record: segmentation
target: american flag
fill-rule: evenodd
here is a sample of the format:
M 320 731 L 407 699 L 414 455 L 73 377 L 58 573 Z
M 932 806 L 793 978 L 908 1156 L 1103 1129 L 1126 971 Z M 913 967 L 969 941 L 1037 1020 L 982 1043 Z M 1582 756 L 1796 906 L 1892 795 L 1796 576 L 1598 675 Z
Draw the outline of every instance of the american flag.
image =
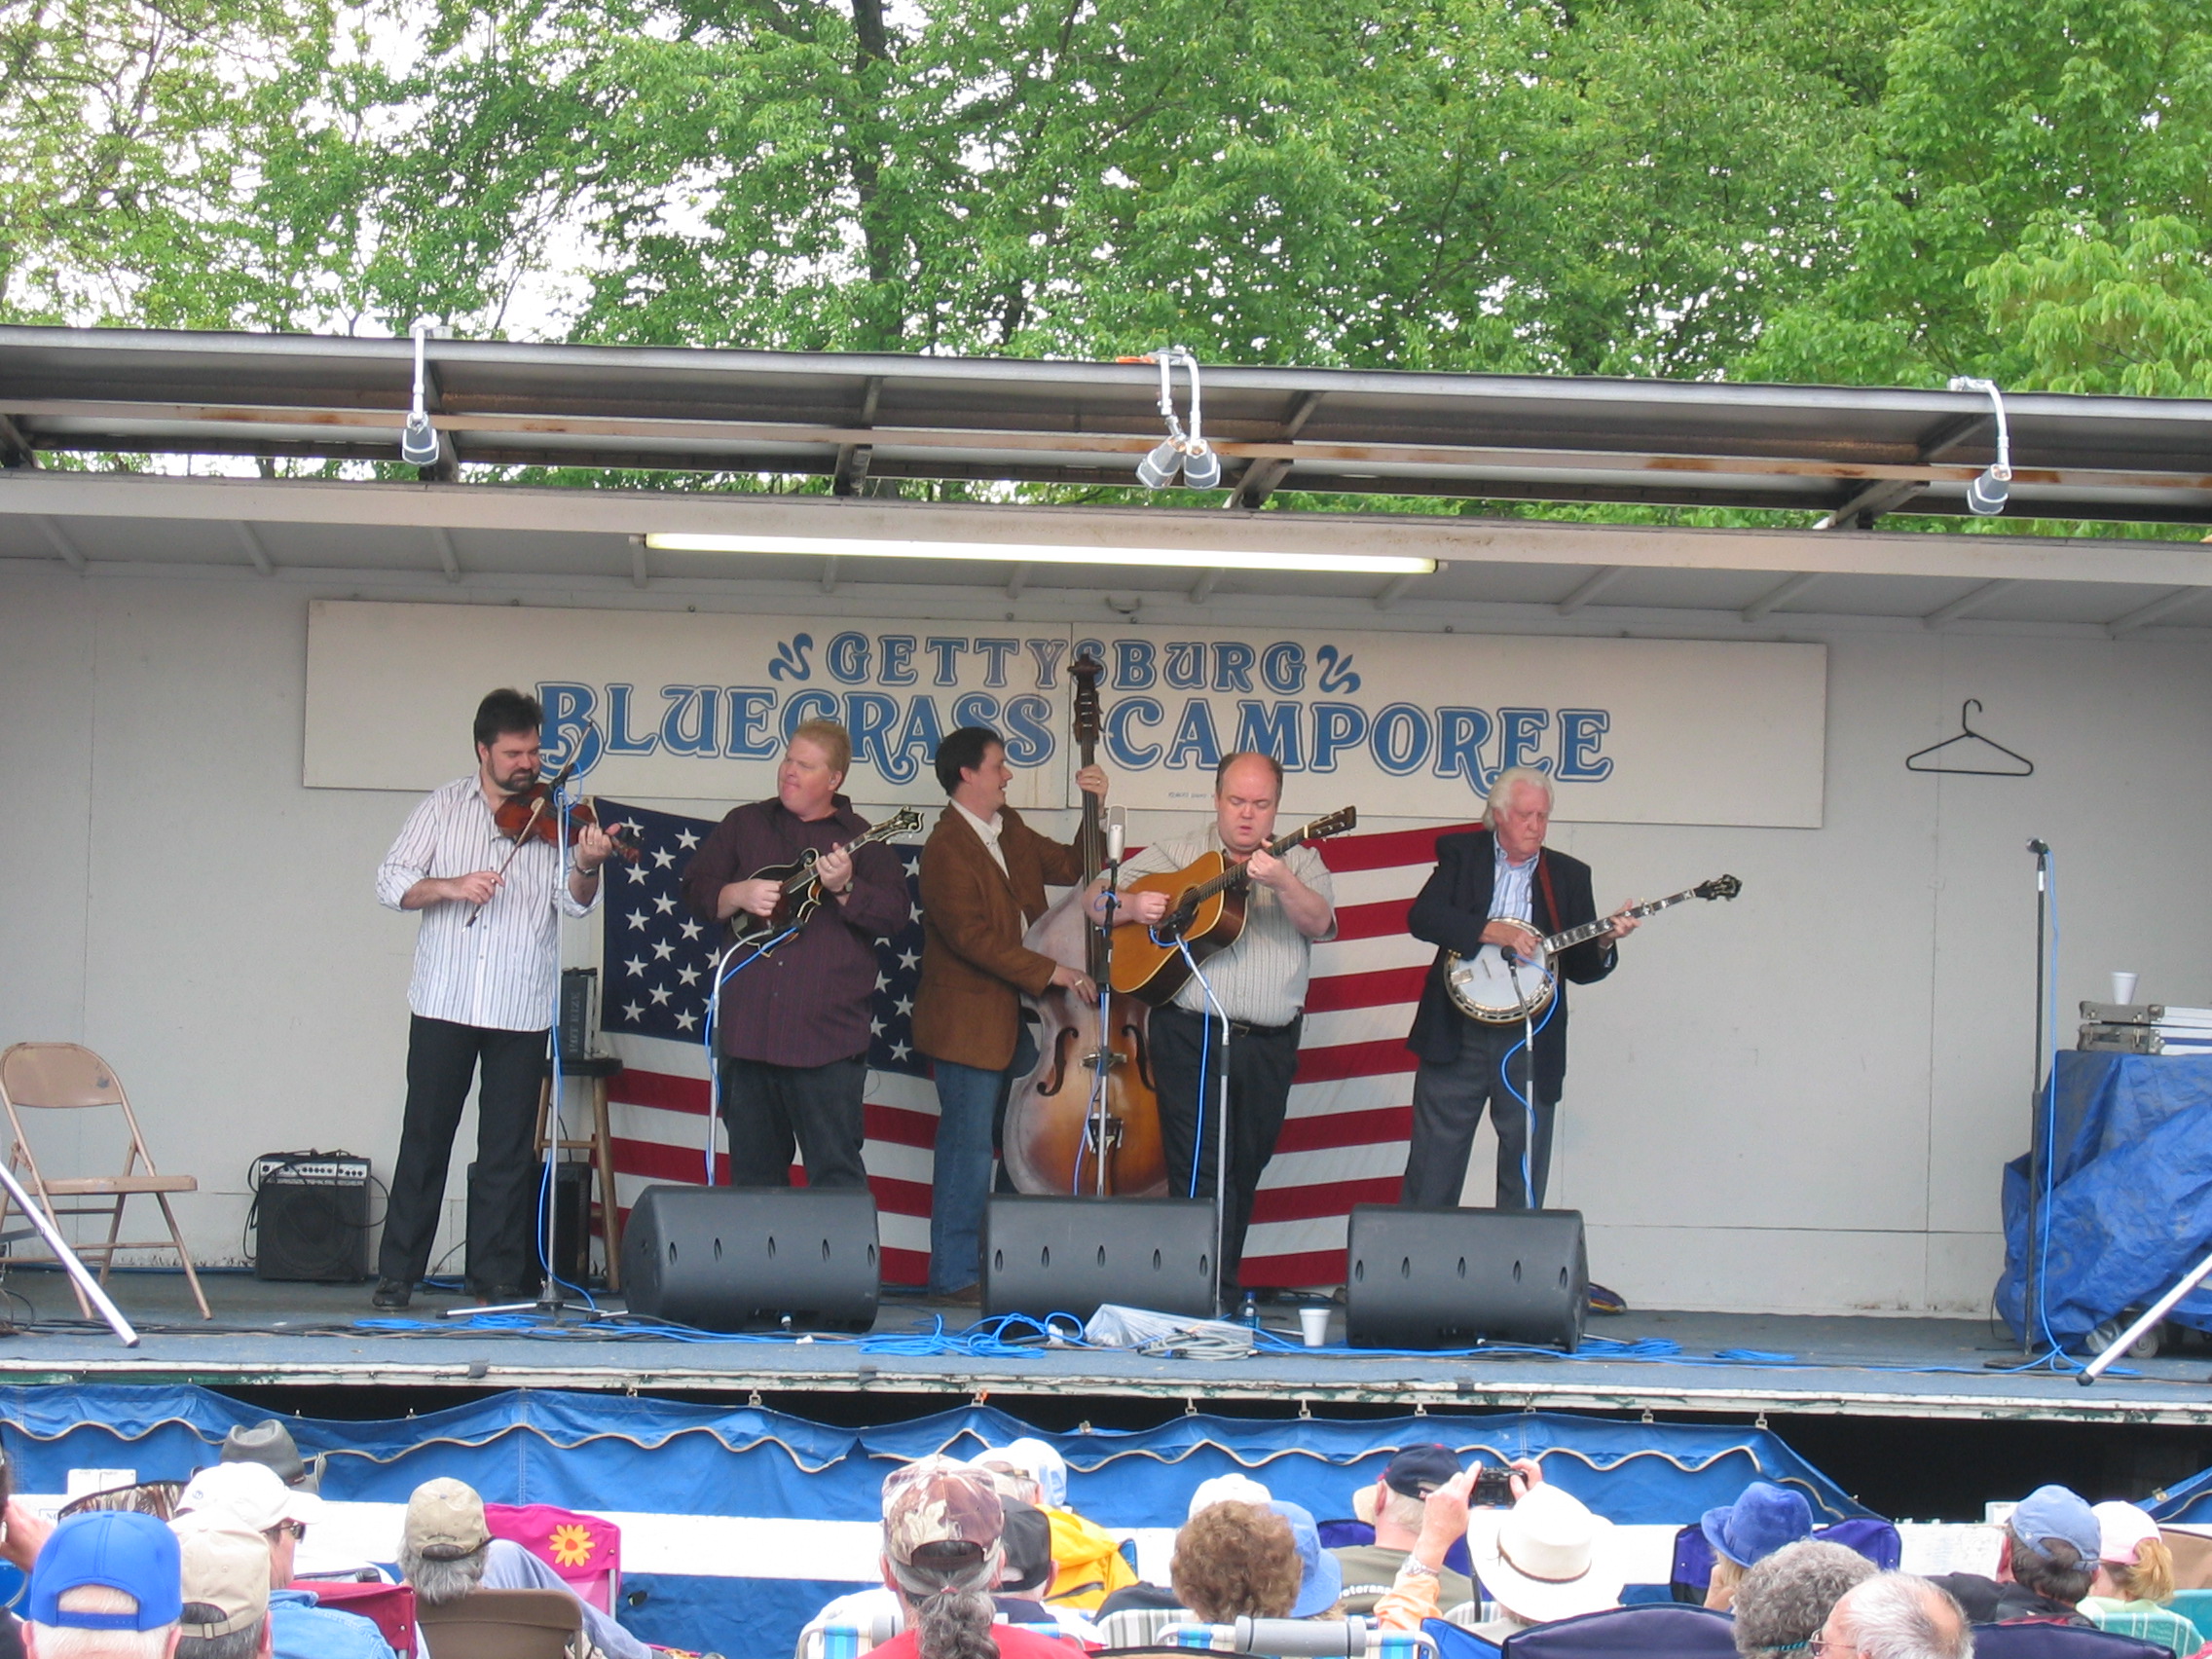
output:
M 1316 949 L 1299 1066 L 1285 1126 L 1258 1196 L 1242 1274 L 1248 1285 L 1313 1285 L 1342 1281 L 1348 1211 L 1355 1203 L 1394 1201 L 1402 1176 L 1411 1114 L 1413 1057 L 1403 1045 L 1431 950 L 1405 934 L 1407 909 L 1433 864 L 1435 839 L 1452 827 L 1338 837 L 1318 846 L 1337 887 L 1339 937 Z M 637 866 L 620 866 L 605 898 L 602 1023 L 608 1048 L 625 1066 L 608 1087 L 618 1203 L 626 1212 L 641 1189 L 655 1182 L 699 1182 L 704 1174 L 710 1098 L 704 1014 L 716 954 L 727 936 L 685 912 L 678 887 L 683 868 L 714 822 L 602 801 L 602 820 L 636 824 L 644 853 Z M 864 1153 L 879 1212 L 884 1278 L 894 1284 L 926 1282 L 931 1167 L 938 1106 L 926 1060 L 912 1047 L 910 1017 L 923 946 L 917 882 L 919 845 L 901 845 L 912 898 L 906 929 L 878 946 Z M 718 1136 L 714 1178 L 728 1179 Z

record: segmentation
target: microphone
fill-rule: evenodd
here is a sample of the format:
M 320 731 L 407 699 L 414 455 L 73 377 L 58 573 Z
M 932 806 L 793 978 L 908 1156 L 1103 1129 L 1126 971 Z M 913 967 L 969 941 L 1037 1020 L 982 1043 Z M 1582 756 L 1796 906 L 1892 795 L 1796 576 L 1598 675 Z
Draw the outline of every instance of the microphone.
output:
M 2051 850 L 2049 843 L 2038 837 L 2029 839 L 2026 845 L 2026 850 L 2039 857 L 2047 856 Z
M 1107 833 L 1107 864 L 1117 866 L 1123 862 L 1125 841 L 1125 809 L 1119 806 L 1109 809 L 1109 820 Z

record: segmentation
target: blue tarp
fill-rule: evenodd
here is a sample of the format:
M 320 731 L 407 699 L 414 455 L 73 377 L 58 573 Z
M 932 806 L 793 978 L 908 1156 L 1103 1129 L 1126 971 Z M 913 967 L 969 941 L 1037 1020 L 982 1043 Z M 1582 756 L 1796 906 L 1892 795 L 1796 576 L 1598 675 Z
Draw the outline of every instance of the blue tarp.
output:
M 720 1517 L 873 1522 L 884 1475 L 899 1461 L 940 1449 L 960 1456 L 1037 1430 L 1002 1411 L 975 1406 L 878 1428 L 839 1429 L 768 1411 L 553 1391 L 516 1391 L 428 1415 L 373 1422 L 290 1419 L 303 1453 L 330 1453 L 322 1493 L 337 1500 L 401 1503 L 418 1483 L 440 1474 L 465 1479 L 493 1501 Z M 1347 1421 L 1248 1420 L 1191 1415 L 1144 1431 L 1044 1434 L 1069 1461 L 1069 1504 L 1111 1530 L 1178 1527 L 1199 1480 L 1241 1468 L 1322 1518 L 1348 1515 L 1350 1497 L 1403 1445 L 1434 1440 L 1493 1462 L 1535 1456 L 1549 1478 L 1620 1524 L 1683 1524 L 1760 1479 L 1801 1490 L 1822 1522 L 1869 1513 L 1768 1431 L 1522 1414 Z M 56 1386 L 0 1388 L 0 1434 L 20 1491 L 59 1492 L 71 1467 L 133 1468 L 141 1479 L 181 1478 L 211 1460 L 226 1430 L 267 1414 L 195 1387 Z M 648 1573 L 625 1569 L 625 1587 L 645 1597 L 623 1617 L 641 1637 L 668 1644 L 763 1652 L 789 1642 L 811 1612 L 851 1583 L 697 1573 Z M 737 1631 L 774 1633 L 739 1644 Z
M 2122 1309 L 2154 1301 L 2212 1248 L 2212 1057 L 2133 1055 L 2067 1051 L 2056 1055 L 2053 1186 L 2047 1228 L 2038 1228 L 2049 1239 L 2042 1302 L 2048 1335 L 2069 1346 Z M 2023 1328 L 2023 1280 L 2029 1191 L 2026 1157 L 2006 1166 L 2002 1198 L 2008 1260 L 1997 1289 L 1997 1310 L 2017 1336 Z M 2177 1307 L 2173 1317 L 2200 1328 L 2212 1328 L 2212 1288 L 2201 1288 Z

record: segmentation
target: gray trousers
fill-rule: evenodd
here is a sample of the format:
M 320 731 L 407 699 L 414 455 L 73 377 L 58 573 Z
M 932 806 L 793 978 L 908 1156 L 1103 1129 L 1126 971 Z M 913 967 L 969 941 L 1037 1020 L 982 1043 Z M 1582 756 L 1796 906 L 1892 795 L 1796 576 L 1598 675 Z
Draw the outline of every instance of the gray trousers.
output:
M 1450 1207 L 1458 1205 L 1473 1142 L 1487 1105 L 1497 1134 L 1495 1207 L 1504 1211 L 1543 1206 L 1558 1095 L 1532 1091 L 1528 1051 L 1513 1052 L 1525 1033 L 1523 1025 L 1492 1026 L 1470 1021 L 1462 1032 L 1458 1056 L 1448 1062 L 1421 1061 L 1416 1074 L 1409 1156 L 1400 1202 L 1406 1206 Z M 1516 1098 L 1499 1068 L 1510 1052 L 1511 1087 L 1531 1097 L 1532 1111 Z

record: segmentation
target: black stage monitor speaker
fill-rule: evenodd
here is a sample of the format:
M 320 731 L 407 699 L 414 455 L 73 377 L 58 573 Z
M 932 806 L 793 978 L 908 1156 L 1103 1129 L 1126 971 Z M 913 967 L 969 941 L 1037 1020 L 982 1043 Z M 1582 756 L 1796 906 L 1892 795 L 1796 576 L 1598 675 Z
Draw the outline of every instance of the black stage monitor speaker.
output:
M 1353 1347 L 1412 1349 L 1466 1348 L 1484 1341 L 1556 1346 L 1574 1352 L 1581 1342 L 1588 1296 L 1588 1272 L 1582 1215 L 1572 1210 L 1510 1211 L 1365 1204 L 1350 1211 L 1347 1268 L 1347 1341 Z
M 878 1307 L 878 1239 L 876 1208 L 870 1193 L 857 1189 L 708 1188 L 656 1184 L 642 1191 L 623 1233 L 622 1286 L 630 1312 L 703 1329 L 724 1331 L 778 1325 L 787 1315 L 795 1328 L 871 1329 Z
M 1018 1312 L 1041 1318 L 1058 1311 L 1088 1321 L 1101 1304 L 1110 1303 L 1158 1311 L 1205 1317 L 1214 1314 L 1214 1214 L 1209 1199 L 1143 1199 L 993 1195 L 988 1201 L 982 1234 L 981 1307 L 988 1317 Z
M 255 1274 L 262 1280 L 357 1282 L 368 1277 L 370 1163 L 346 1152 L 268 1154 L 254 1161 L 252 1221 L 256 1231 Z

